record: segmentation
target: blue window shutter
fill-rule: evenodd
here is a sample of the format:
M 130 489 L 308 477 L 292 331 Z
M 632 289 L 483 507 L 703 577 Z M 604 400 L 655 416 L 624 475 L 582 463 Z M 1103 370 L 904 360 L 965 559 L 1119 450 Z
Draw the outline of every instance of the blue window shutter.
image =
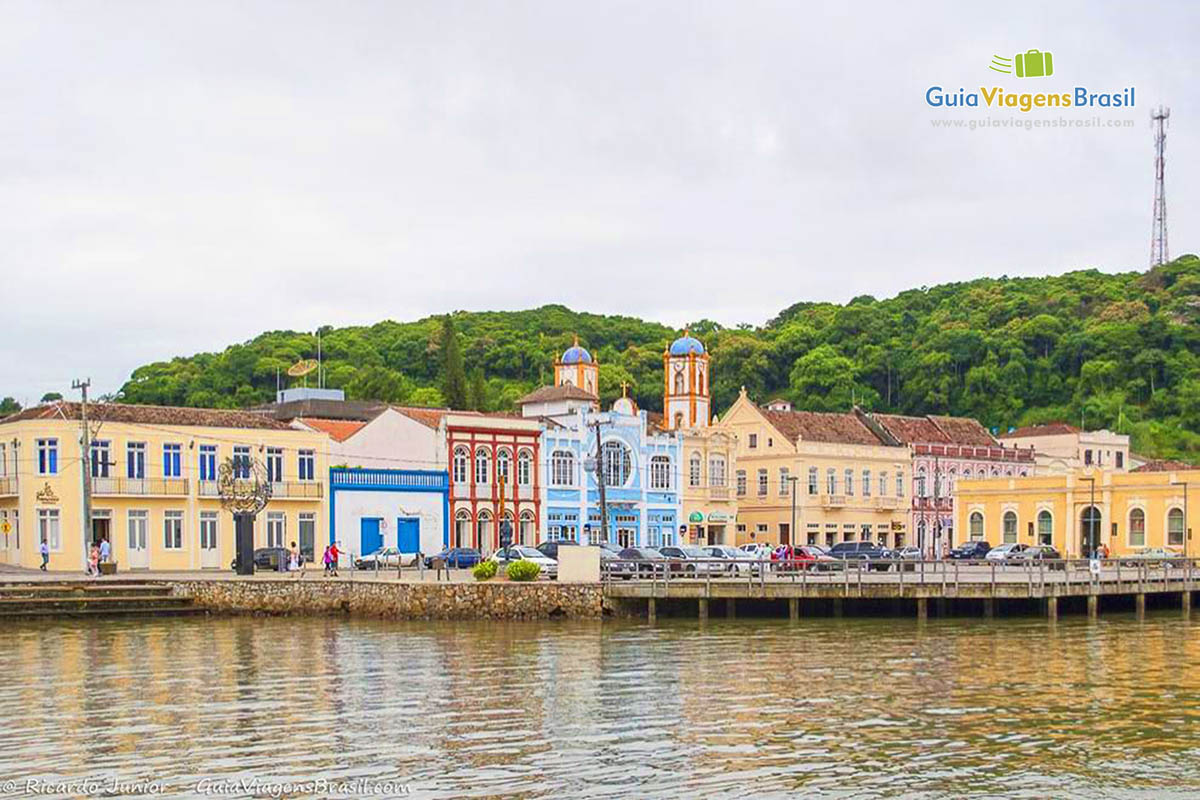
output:
M 52 445 L 49 451 L 49 474 L 57 474 L 57 449 L 56 445 Z

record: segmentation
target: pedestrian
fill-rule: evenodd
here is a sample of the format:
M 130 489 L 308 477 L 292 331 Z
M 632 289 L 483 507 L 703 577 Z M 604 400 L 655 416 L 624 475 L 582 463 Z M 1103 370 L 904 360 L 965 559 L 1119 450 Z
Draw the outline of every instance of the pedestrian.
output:
M 289 571 L 296 572 L 296 578 L 299 579 L 303 576 L 304 568 L 304 560 L 296 542 L 292 542 L 289 557 Z
M 89 549 L 87 569 L 87 574 L 96 578 L 99 574 L 100 548 L 94 541 Z
M 100 563 L 107 563 L 111 561 L 111 545 L 106 535 L 101 540 L 99 547 Z
M 331 566 L 330 545 L 327 545 L 324 549 L 322 559 L 324 567 L 324 576 L 327 577 L 331 574 Z
M 331 544 L 329 549 L 330 561 L 330 573 L 333 577 L 338 575 L 338 565 L 340 554 L 336 541 Z
M 43 572 L 47 571 L 50 551 L 48 546 L 48 542 L 43 538 L 39 546 L 39 550 L 42 560 L 40 568 Z

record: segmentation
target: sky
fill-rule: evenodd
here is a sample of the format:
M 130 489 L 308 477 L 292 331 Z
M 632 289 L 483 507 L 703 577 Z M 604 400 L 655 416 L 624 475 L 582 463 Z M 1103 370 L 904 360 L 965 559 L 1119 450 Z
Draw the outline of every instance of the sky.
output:
M 115 391 L 141 364 L 225 347 L 269 330 L 410 320 L 451 310 L 522 309 L 553 302 L 592 312 L 630 314 L 676 326 L 698 319 L 760 324 L 794 301 L 848 299 L 985 276 L 1058 274 L 1072 269 L 1145 270 L 1149 262 L 1154 173 L 1150 107 L 1170 105 L 1166 179 L 1171 255 L 1193 252 L 1200 201 L 1200 133 L 1196 73 L 1200 7 L 1190 3 L 965 3 L 555 2 L 20 2 L 4 0 L 0 44 L 0 393 L 28 403 L 90 376 L 93 395 Z M 998 86 L 1007 92 L 1135 91 L 1133 109 L 934 108 L 925 99 L 932 85 L 952 92 Z M 1032 49 L 1053 53 L 1054 75 L 1028 79 L 992 72 L 990 62 Z M 1012 128 L 1015 121 L 1098 120 L 1093 127 Z M 934 127 L 947 120 L 996 121 L 994 127 Z

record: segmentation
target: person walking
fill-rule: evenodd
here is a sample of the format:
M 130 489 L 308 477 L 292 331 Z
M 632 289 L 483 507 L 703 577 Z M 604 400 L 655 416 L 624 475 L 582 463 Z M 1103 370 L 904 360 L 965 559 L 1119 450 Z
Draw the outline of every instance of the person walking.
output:
M 109 563 L 111 560 L 111 545 L 106 535 L 101 540 L 99 547 L 99 555 L 101 563 Z
M 330 547 L 328 544 L 324 549 L 322 558 L 324 569 L 324 576 L 327 577 L 331 574 L 331 564 Z
M 290 572 L 294 572 L 297 579 L 301 578 L 303 574 L 303 559 L 296 542 L 292 542 L 289 554 L 289 561 L 288 568 Z
M 329 549 L 330 559 L 330 574 L 333 576 L 338 576 L 338 565 L 340 554 L 336 542 L 332 542 Z
M 89 550 L 87 570 L 87 574 L 92 577 L 98 577 L 99 573 L 100 549 L 98 545 L 94 541 Z
M 43 572 L 47 571 L 49 560 L 49 556 L 50 552 L 47 541 L 44 539 L 40 542 L 39 550 L 42 560 L 40 568 Z

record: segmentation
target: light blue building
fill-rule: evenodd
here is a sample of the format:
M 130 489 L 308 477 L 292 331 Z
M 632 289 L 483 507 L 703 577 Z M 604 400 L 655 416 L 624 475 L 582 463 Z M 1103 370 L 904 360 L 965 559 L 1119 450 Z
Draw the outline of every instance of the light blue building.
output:
M 596 364 L 586 350 L 576 344 L 556 364 L 556 386 L 539 389 L 521 400 L 523 416 L 541 418 L 545 425 L 542 442 L 541 483 L 545 492 L 543 528 L 548 539 L 599 542 L 602 534 L 600 498 L 596 467 L 605 477 L 609 541 L 620 546 L 660 546 L 676 543 L 682 518 L 680 486 L 680 441 L 675 434 L 659 430 L 627 395 L 619 398 L 608 412 L 600 412 L 597 396 L 581 387 L 596 386 Z M 597 437 L 601 454 L 597 459 Z

